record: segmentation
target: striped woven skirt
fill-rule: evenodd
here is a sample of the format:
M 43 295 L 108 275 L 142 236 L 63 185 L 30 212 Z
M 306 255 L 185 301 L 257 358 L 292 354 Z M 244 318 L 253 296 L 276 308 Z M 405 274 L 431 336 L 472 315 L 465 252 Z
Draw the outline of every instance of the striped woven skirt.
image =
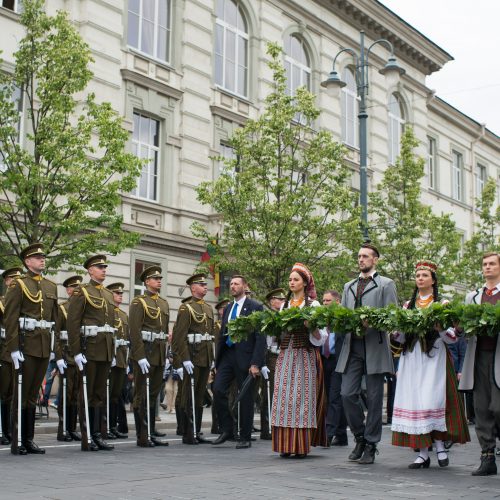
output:
M 463 444 L 470 441 L 470 436 L 463 404 L 463 400 L 458 392 L 457 381 L 450 353 L 446 349 L 446 426 L 447 430 L 445 432 L 439 431 L 432 431 L 429 433 L 416 435 L 399 432 L 392 432 L 392 445 L 414 448 L 424 448 L 432 446 L 433 440 L 449 440 L 455 443 Z

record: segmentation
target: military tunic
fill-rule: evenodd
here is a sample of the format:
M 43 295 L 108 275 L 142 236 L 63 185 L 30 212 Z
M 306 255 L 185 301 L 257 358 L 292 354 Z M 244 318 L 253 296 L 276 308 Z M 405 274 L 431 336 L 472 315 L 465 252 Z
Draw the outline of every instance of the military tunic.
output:
M 129 317 L 129 324 L 131 347 L 130 357 L 134 362 L 133 366 L 135 390 L 133 407 L 140 410 L 142 401 L 145 401 L 146 380 L 137 361 L 146 358 L 150 365 L 149 371 L 150 387 L 150 406 L 154 406 L 162 385 L 163 370 L 166 362 L 167 339 L 169 319 L 169 307 L 168 302 L 157 294 L 148 291 L 143 295 L 135 297 L 130 306 Z M 155 334 L 164 334 L 164 339 L 157 338 L 152 342 L 143 339 L 142 332 L 147 332 Z
M 23 353 L 25 360 L 22 366 L 23 377 L 22 398 L 22 408 L 35 408 L 39 390 L 46 372 L 51 351 L 51 328 L 44 328 L 36 327 L 33 331 L 20 330 L 19 318 L 29 318 L 39 321 L 43 320 L 56 323 L 58 318 L 57 285 L 53 282 L 28 270 L 25 276 L 13 280 L 8 289 L 5 299 L 5 305 L 4 322 L 6 333 L 5 352 L 10 353 L 19 350 Z
M 89 283 L 83 284 L 76 288 L 69 301 L 67 324 L 70 351 L 75 356 L 83 352 L 87 360 L 86 368 L 87 380 L 87 390 L 89 407 L 99 408 L 104 406 L 106 399 L 106 384 L 111 364 L 114 354 L 114 335 L 109 332 L 99 332 L 96 336 L 86 337 L 81 332 L 81 327 L 88 326 L 103 327 L 107 325 L 113 328 L 115 323 L 115 308 L 112 293 L 106 287 L 91 279 Z
M 2 331 L 3 338 L 0 338 L 0 392 L 2 425 L 3 439 L 7 439 L 4 444 L 8 444 L 8 440 L 6 436 L 10 435 L 10 407 L 12 400 L 14 379 L 13 378 L 12 360 L 5 347 L 5 330 L 3 322 L 3 319 L 5 307 L 5 298 L 0 296 L 0 327 Z
M 119 398 L 125 381 L 126 373 L 126 369 L 128 365 L 129 345 L 123 345 L 116 348 L 116 357 L 115 355 L 116 364 L 111 368 L 110 377 L 110 402 L 113 404 L 118 404 Z M 126 313 L 119 308 L 115 306 L 116 318 L 115 327 L 117 330 L 116 339 L 128 342 L 130 342 L 128 317 Z
M 184 361 L 191 361 L 194 366 L 195 401 L 196 425 L 196 431 L 200 432 L 204 400 L 211 366 L 214 359 L 214 341 L 215 327 L 213 310 L 204 300 L 191 297 L 183 301 L 179 309 L 177 319 L 173 329 L 172 349 L 175 354 L 174 359 L 174 368 L 182 367 Z M 185 374 L 181 385 L 181 407 L 190 419 L 192 414 L 191 387 L 190 377 Z M 199 343 L 188 343 L 188 334 L 198 334 L 204 337 Z

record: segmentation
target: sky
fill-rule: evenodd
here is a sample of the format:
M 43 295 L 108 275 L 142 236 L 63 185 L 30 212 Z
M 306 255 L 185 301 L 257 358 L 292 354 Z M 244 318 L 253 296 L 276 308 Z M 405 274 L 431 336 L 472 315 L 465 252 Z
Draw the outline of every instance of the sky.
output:
M 445 64 L 443 68 L 427 78 L 426 86 L 436 91 L 438 96 L 470 117 L 480 123 L 485 123 L 487 128 L 500 136 L 500 59 L 498 50 L 500 45 L 500 0 L 379 0 L 387 7 L 451 55 L 455 59 Z

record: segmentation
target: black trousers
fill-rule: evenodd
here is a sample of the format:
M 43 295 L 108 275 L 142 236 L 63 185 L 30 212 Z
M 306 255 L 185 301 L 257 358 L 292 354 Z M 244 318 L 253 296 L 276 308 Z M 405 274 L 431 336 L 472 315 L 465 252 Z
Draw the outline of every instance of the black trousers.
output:
M 326 417 L 327 435 L 329 439 L 335 436 L 343 440 L 347 438 L 347 422 L 343 407 L 341 392 L 342 374 L 335 371 L 339 355 L 333 354 L 327 359 L 323 355 L 322 357 L 324 374 L 325 388 L 327 399 L 327 413 Z
M 248 370 L 241 370 L 238 366 L 234 350 L 226 350 L 224 353 L 217 370 L 214 383 L 214 400 L 220 427 L 222 431 L 231 434 L 233 433 L 233 420 L 229 409 L 228 394 L 232 381 L 236 379 L 239 390 L 248 375 Z M 250 441 L 254 415 L 254 407 L 253 388 L 254 380 L 251 387 L 249 387 L 245 395 L 240 402 L 240 440 Z M 237 414 L 237 409 L 234 413 Z

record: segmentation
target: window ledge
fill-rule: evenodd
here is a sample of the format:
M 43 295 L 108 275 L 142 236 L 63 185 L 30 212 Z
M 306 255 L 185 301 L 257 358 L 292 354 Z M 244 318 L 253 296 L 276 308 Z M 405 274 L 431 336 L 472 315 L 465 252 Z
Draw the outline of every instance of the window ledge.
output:
M 452 204 L 457 205 L 463 208 L 471 211 L 473 208 L 472 206 L 464 202 L 455 199 L 440 192 L 433 189 L 429 189 L 429 192 L 436 196 L 437 197 L 446 201 L 447 201 Z
M 153 63 L 166 69 L 171 71 L 175 71 L 173 66 L 167 61 L 162 60 L 154 57 L 135 48 L 128 45 L 126 45 L 126 50 L 132 54 L 143 58 Z
M 253 102 L 249 100 L 249 98 L 233 92 L 224 88 L 219 85 L 215 85 L 215 89 L 221 93 L 237 99 L 251 106 L 253 106 Z
M 14 11 L 14 10 L 6 8 L 7 7 L 0 6 L 0 15 L 11 19 L 17 21 L 19 21 L 20 15 L 19 13 Z

